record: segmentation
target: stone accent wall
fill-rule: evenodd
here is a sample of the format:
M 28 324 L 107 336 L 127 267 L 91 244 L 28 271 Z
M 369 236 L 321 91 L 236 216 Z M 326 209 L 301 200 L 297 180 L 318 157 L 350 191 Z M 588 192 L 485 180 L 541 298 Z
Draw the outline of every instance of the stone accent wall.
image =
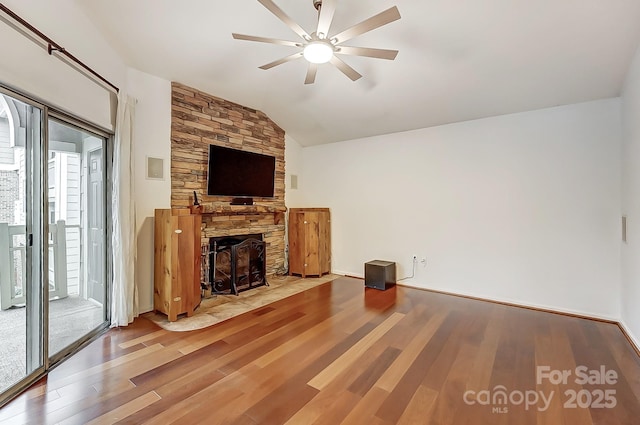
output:
M 284 268 L 285 256 L 285 225 L 275 212 L 285 211 L 284 196 L 285 185 L 284 140 L 284 131 L 261 112 L 208 94 L 187 86 L 172 82 L 171 169 L 171 208 L 186 208 L 193 204 L 194 189 L 203 208 L 203 244 L 207 243 L 209 237 L 261 233 L 267 244 L 267 274 L 272 274 Z M 206 196 L 207 185 L 208 148 L 210 144 L 275 156 L 276 164 L 274 198 L 253 198 L 258 207 L 246 206 L 229 206 L 232 197 Z

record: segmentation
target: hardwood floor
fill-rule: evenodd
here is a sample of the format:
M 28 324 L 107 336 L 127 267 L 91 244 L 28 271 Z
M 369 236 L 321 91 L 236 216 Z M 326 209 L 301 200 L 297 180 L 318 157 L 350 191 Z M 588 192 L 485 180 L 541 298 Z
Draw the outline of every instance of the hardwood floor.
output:
M 142 317 L 129 327 L 109 331 L 0 411 L 0 423 L 67 424 L 289 424 L 584 424 L 638 424 L 640 419 L 640 359 L 616 325 L 401 287 L 383 291 L 363 288 L 362 280 L 342 278 L 205 329 L 183 333 L 164 331 Z M 590 383 L 580 383 L 584 371 L 593 379 Z

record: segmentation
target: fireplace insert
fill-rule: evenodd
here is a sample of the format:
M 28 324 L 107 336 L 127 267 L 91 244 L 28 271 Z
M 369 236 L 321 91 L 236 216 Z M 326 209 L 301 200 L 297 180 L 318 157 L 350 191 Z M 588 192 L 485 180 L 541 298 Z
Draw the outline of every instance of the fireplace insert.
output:
M 268 285 L 266 278 L 266 244 L 262 239 L 262 234 L 245 235 L 210 238 L 209 247 L 210 264 L 209 273 L 209 280 L 213 293 L 238 295 L 239 292 L 263 285 Z

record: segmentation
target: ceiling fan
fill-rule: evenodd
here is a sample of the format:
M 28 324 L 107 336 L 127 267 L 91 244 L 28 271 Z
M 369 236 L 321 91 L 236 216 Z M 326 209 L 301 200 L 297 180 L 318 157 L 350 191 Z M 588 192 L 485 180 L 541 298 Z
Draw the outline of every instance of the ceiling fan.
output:
M 318 22 L 316 30 L 310 34 L 294 21 L 271 0 L 258 0 L 261 4 L 277 17 L 303 39 L 299 42 L 232 33 L 234 39 L 275 44 L 301 48 L 301 50 L 293 54 L 261 66 L 260 68 L 266 70 L 287 62 L 303 57 L 309 62 L 305 80 L 305 85 L 314 83 L 319 64 L 328 62 L 335 66 L 354 82 L 363 76 L 338 57 L 336 54 L 361 56 L 391 60 L 395 59 L 398 51 L 394 50 L 346 46 L 341 44 L 351 39 L 397 20 L 401 17 L 396 6 L 390 8 L 332 36 L 328 36 L 336 6 L 337 0 L 312 0 L 314 8 L 318 11 Z

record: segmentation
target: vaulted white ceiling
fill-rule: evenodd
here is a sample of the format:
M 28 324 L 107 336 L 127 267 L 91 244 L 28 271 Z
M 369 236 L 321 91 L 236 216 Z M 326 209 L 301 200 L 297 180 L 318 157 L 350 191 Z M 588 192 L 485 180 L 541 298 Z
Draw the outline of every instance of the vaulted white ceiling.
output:
M 291 47 L 235 40 L 231 32 L 299 41 L 298 36 L 255 0 L 76 0 L 130 66 L 154 75 L 189 85 L 214 95 L 264 112 L 302 145 L 322 144 L 491 116 L 617 96 L 621 93 L 625 76 L 640 39 L 640 0 L 339 0 L 331 30 L 332 35 L 394 5 L 400 9 L 401 19 L 350 41 L 348 45 L 400 50 L 395 61 L 347 56 L 343 59 L 364 76 L 354 83 L 329 64 L 320 65 L 315 84 L 303 85 L 307 64 L 302 58 L 265 71 L 257 67 L 297 51 Z M 310 0 L 274 0 L 277 5 L 310 33 L 315 29 L 317 14 Z

